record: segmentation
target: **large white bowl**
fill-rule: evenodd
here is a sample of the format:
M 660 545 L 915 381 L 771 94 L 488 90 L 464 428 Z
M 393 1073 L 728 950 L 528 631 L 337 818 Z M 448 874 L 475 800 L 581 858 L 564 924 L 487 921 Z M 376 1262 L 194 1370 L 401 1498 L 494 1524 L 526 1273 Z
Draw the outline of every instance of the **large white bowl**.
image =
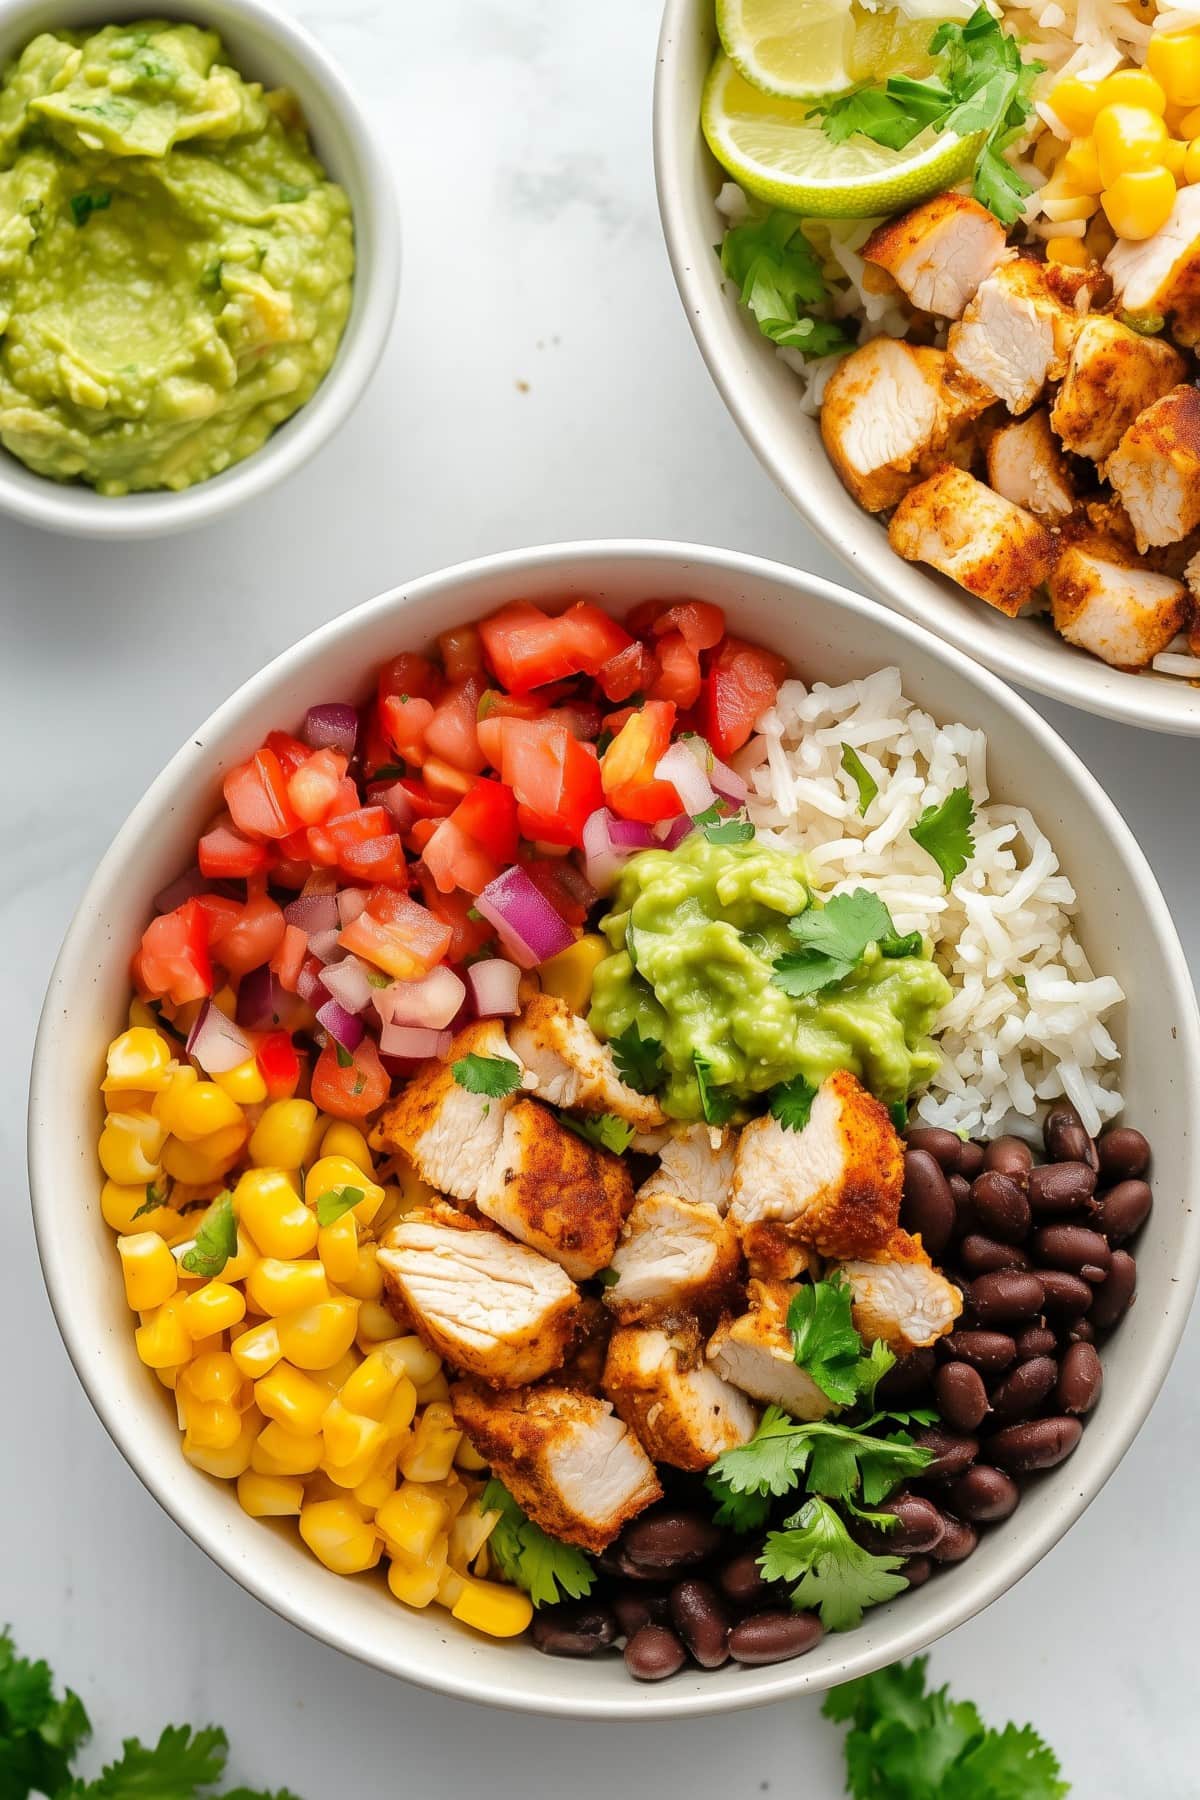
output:
M 716 253 L 726 226 L 714 200 L 726 177 L 707 149 L 699 125 L 701 91 L 716 46 L 713 0 L 665 0 L 654 97 L 654 150 L 660 212 L 670 259 L 687 317 L 714 381 L 749 445 L 807 522 L 849 566 L 856 578 L 902 612 L 1005 677 L 1088 711 L 1159 731 L 1200 736 L 1200 690 L 1175 677 L 1118 671 L 1058 637 L 1047 622 L 1034 618 L 1011 620 L 947 579 L 892 553 L 883 524 L 860 509 L 841 483 L 824 451 L 816 421 L 798 405 L 797 380 L 722 278 Z
M 48 1289 L 69 1353 L 101 1419 L 136 1473 L 195 1542 L 256 1596 L 317 1637 L 388 1672 L 449 1693 L 528 1711 L 613 1718 L 661 1717 L 732 1709 L 826 1686 L 913 1652 L 978 1611 L 1035 1564 L 1091 1501 L 1129 1446 L 1161 1384 L 1186 1318 L 1200 1258 L 1200 1165 L 1194 1099 L 1200 1087 L 1200 1020 L 1183 955 L 1164 901 L 1133 837 L 1085 766 L 1028 705 L 964 656 L 887 610 L 819 579 L 737 553 L 666 543 L 621 541 L 545 547 L 468 563 L 397 588 L 323 627 L 257 674 L 189 738 L 126 821 L 84 895 L 51 978 L 35 1051 L 30 1108 L 30 1160 L 36 1229 Z M 470 620 L 518 597 L 549 604 L 588 594 L 619 613 L 646 596 L 685 594 L 720 603 L 741 633 L 780 649 L 805 676 L 843 681 L 894 661 L 910 696 L 944 719 L 968 721 L 988 731 L 996 794 L 1032 806 L 1082 893 L 1081 935 L 1097 967 L 1118 976 L 1130 996 L 1119 1022 L 1129 1114 L 1153 1140 L 1158 1204 L 1139 1250 L 1140 1299 L 1106 1352 L 1105 1396 L 1070 1463 L 1029 1490 L 1012 1520 L 985 1535 L 972 1560 L 872 1613 L 855 1633 L 829 1636 L 807 1657 L 773 1667 L 684 1673 L 656 1687 L 634 1685 L 615 1656 L 581 1664 L 545 1658 L 525 1643 L 495 1643 L 457 1626 L 443 1611 L 407 1612 L 374 1576 L 348 1580 L 331 1575 L 303 1551 L 291 1525 L 272 1530 L 241 1513 L 231 1487 L 201 1475 L 182 1459 L 171 1398 L 138 1362 L 111 1233 L 100 1216 L 97 1154 L 103 1050 L 126 1016 L 129 956 L 152 909 L 152 895 L 189 863 L 224 770 L 248 754 L 271 726 L 295 726 L 311 703 L 365 691 L 375 665 L 404 648 L 421 648 L 453 620 Z
M 354 222 L 356 262 L 351 310 L 334 362 L 313 396 L 254 453 L 217 476 L 176 493 L 165 490 L 106 497 L 81 483 L 60 483 L 32 471 L 0 446 L 0 509 L 29 523 L 62 534 L 117 540 L 153 537 L 203 524 L 260 495 L 308 460 L 343 424 L 360 397 L 384 349 L 395 310 L 400 270 L 399 225 L 391 176 L 364 107 L 334 63 L 308 32 L 263 0 L 165 0 L 140 6 L 133 0 L 114 7 L 109 0 L 0 0 L 0 69 L 43 30 L 98 27 L 118 17 L 172 17 L 217 30 L 237 71 L 270 87 L 288 87 L 299 97 L 318 159 L 349 196 Z

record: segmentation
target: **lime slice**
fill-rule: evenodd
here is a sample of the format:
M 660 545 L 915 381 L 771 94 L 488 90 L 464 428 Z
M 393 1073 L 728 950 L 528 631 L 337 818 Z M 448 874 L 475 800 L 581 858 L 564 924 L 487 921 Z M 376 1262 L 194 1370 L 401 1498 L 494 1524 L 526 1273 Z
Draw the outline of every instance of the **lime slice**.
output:
M 936 24 L 930 17 L 912 17 L 905 9 L 888 8 L 872 11 L 850 0 L 717 0 L 716 17 L 722 48 L 744 79 L 763 93 L 782 98 L 807 98 L 840 92 L 865 81 L 883 82 L 891 74 L 925 75 L 933 65 L 927 49 Z M 954 12 L 956 0 L 936 0 L 938 13 Z
M 890 214 L 962 181 L 973 169 L 983 133 L 961 138 L 949 133 L 925 132 L 900 152 L 856 136 L 839 145 L 831 142 L 816 120 L 808 119 L 809 102 L 783 100 L 766 95 L 746 82 L 726 56 L 718 52 L 703 93 L 701 120 L 704 135 L 714 156 L 745 190 L 768 203 L 807 216 L 847 218 Z

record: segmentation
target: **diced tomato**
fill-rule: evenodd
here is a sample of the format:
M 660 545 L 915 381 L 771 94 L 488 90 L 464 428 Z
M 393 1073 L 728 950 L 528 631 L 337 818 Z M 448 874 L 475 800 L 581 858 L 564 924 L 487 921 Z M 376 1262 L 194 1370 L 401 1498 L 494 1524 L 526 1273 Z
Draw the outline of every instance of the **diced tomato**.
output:
M 655 779 L 654 768 L 669 745 L 676 714 L 674 703 L 653 699 L 629 716 L 607 749 L 601 763 L 602 786 L 609 806 L 623 817 L 651 824 L 678 815 L 683 809 L 673 784 Z
M 281 839 L 296 829 L 298 822 L 288 800 L 284 770 L 275 752 L 264 746 L 245 763 L 230 771 L 224 782 L 224 795 L 235 826 L 250 838 Z
M 500 722 L 500 768 L 505 784 L 511 787 L 517 801 L 520 830 L 531 841 L 574 846 L 582 845 L 583 822 L 603 802 L 599 764 L 593 747 L 577 741 L 563 724 L 551 717 L 536 721 L 505 719 Z
M 307 953 L 308 935 L 298 926 L 286 923 L 283 936 L 271 959 L 271 968 L 281 986 L 289 993 L 296 993 L 300 973 Z
M 241 918 L 244 908 L 244 902 L 225 896 L 207 894 L 196 897 L 205 919 L 208 946 L 211 951 L 218 949 L 224 936 Z
M 135 974 L 145 989 L 153 996 L 166 997 L 179 1006 L 203 998 L 213 992 L 213 974 L 208 941 L 208 917 L 198 898 L 191 898 L 174 911 L 159 916 L 145 929 L 135 960 Z
M 378 884 L 407 888 L 409 881 L 409 871 L 401 838 L 396 833 L 389 833 L 344 847 L 339 853 L 339 866 L 350 879 L 361 884 Z
M 423 851 L 444 819 L 424 818 L 415 821 L 408 831 L 410 847 L 419 853 Z
M 733 637 L 726 637 L 715 655 L 704 680 L 697 711 L 697 727 L 719 757 L 727 757 L 747 743 L 757 719 L 772 703 L 788 669 L 785 659 L 765 649 Z
M 699 652 L 713 648 L 720 643 L 725 633 L 725 617 L 722 609 L 713 603 L 694 600 L 680 600 L 669 605 L 653 620 L 654 637 L 659 638 L 677 631 L 692 650 Z
M 591 700 L 574 700 L 554 708 L 550 716 L 565 725 L 572 736 L 582 742 L 593 742 L 600 733 L 602 722 L 601 708 Z
M 438 888 L 429 872 L 423 866 L 418 868 L 417 877 L 426 906 L 452 933 L 445 960 L 460 965 L 495 940 L 494 928 L 475 909 L 472 896 L 461 889 L 444 895 Z
M 597 606 L 581 600 L 555 619 L 528 602 L 520 601 L 509 604 L 479 626 L 487 657 L 503 686 L 517 694 L 578 673 L 593 675 L 631 642 L 629 634 Z
M 419 781 L 408 777 L 400 779 L 399 784 L 407 795 L 417 816 L 421 818 L 438 818 L 448 816 L 457 801 L 445 797 L 434 795 Z
M 270 961 L 278 949 L 284 936 L 285 922 L 281 908 L 264 890 L 250 895 L 237 919 L 221 932 L 214 945 L 220 963 L 232 977 L 238 978 Z
M 478 629 L 473 624 L 465 624 L 439 634 L 438 643 L 446 675 L 454 683 L 467 676 L 481 672 L 483 668 L 483 643 Z
M 356 953 L 399 980 L 418 980 L 444 958 L 451 936 L 450 928 L 405 894 L 381 886 L 372 889 L 365 910 L 340 933 L 339 942 L 345 950 Z
M 606 698 L 611 702 L 617 703 L 627 700 L 636 693 L 647 694 L 658 674 L 657 656 L 643 643 L 635 641 L 622 650 L 598 672 L 597 681 Z
M 698 650 L 688 643 L 680 632 L 674 631 L 665 634 L 655 641 L 661 671 L 648 692 L 654 700 L 670 701 L 682 712 L 696 704 L 701 688 L 701 670 Z
M 624 622 L 628 631 L 636 637 L 643 638 L 651 636 L 656 621 L 668 609 L 670 602 L 663 599 L 654 599 L 640 602 L 633 607 L 626 616 Z
M 424 759 L 426 732 L 436 713 L 432 702 L 420 696 L 387 694 L 382 696 L 379 703 L 379 717 L 382 734 L 391 751 L 406 761 L 419 763 Z
M 324 830 L 340 853 L 370 840 L 384 837 L 392 833 L 391 815 L 381 806 L 358 806 L 353 810 L 326 820 Z
M 470 774 L 478 773 L 483 767 L 485 758 L 477 736 L 477 713 L 480 700 L 486 688 L 485 678 L 480 671 L 466 676 L 448 689 L 439 702 L 425 733 L 426 753 Z
M 259 1044 L 256 1053 L 256 1061 L 267 1087 L 267 1097 L 271 1101 L 293 1097 L 299 1083 L 300 1071 L 300 1059 L 289 1032 L 282 1030 L 269 1033 Z
M 326 817 L 326 822 L 342 817 L 360 810 L 363 804 L 356 782 L 347 775 L 340 782 Z
M 360 727 L 358 750 L 365 779 L 370 780 L 378 770 L 393 767 L 396 763 L 396 757 L 387 740 L 382 727 L 378 706 L 373 703 L 367 710 Z
M 468 792 L 474 778 L 471 774 L 436 757 L 427 756 L 422 767 L 422 777 L 427 790 L 432 798 L 446 800 L 452 808 Z
M 292 775 L 313 753 L 311 747 L 287 732 L 276 730 L 268 733 L 264 747 L 272 751 L 278 759 L 286 779 L 290 779 Z
M 550 703 L 544 694 L 533 694 L 519 695 L 507 694 L 496 688 L 488 687 L 483 693 L 477 707 L 477 722 L 482 723 L 494 715 L 509 716 L 529 719 L 544 716 Z
M 597 897 L 582 873 L 570 858 L 531 855 L 524 858 L 523 865 L 530 879 L 563 919 L 574 928 L 582 928 Z
M 328 747 L 309 754 L 290 776 L 287 786 L 288 801 L 297 818 L 306 825 L 321 823 L 338 799 L 340 786 L 346 776 L 347 758 Z
M 314 867 L 327 868 L 336 868 L 338 861 L 338 848 L 323 826 L 309 826 L 303 834 L 308 858 Z
M 210 879 L 242 879 L 264 871 L 270 863 L 271 853 L 265 844 L 247 839 L 233 826 L 227 814 L 200 838 L 198 845 L 198 863 L 202 874 Z
M 441 685 L 440 676 L 436 667 L 427 657 L 405 652 L 391 659 L 380 668 L 377 683 L 377 693 L 380 700 L 388 695 L 413 697 L 433 701 L 439 697 Z
M 503 728 L 507 714 L 494 713 L 479 721 L 477 727 L 478 739 L 485 756 L 487 765 L 499 770 L 502 762 Z
M 377 1047 L 371 1037 L 365 1035 L 353 1053 L 342 1051 L 339 1058 L 337 1046 L 331 1041 L 322 1052 L 313 1070 L 310 1097 L 319 1110 L 334 1117 L 347 1120 L 360 1120 L 381 1106 L 390 1091 L 390 1077 L 380 1061 Z
M 516 800 L 512 791 L 502 783 L 492 779 L 482 777 L 476 779 L 451 816 L 452 821 L 492 858 L 502 864 L 512 862 L 517 855 L 518 833 Z
M 460 888 L 473 895 L 477 894 L 502 872 L 502 864 L 489 855 L 458 823 L 456 814 L 437 823 L 422 850 L 422 859 L 436 886 L 444 894 Z

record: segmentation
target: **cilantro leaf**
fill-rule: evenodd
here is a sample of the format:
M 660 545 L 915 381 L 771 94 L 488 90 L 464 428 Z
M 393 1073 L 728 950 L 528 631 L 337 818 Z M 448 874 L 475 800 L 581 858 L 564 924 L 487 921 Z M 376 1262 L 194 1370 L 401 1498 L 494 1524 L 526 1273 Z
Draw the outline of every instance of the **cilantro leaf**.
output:
M 898 941 L 891 915 L 883 901 L 875 894 L 859 887 L 849 894 L 833 895 L 823 907 L 813 906 L 789 921 L 789 930 L 801 947 L 796 951 L 783 953 L 774 963 L 773 983 L 793 998 L 800 998 L 842 981 L 853 971 L 871 942 Z
M 969 788 L 965 785 L 952 790 L 941 803 L 926 807 L 910 830 L 912 839 L 930 855 L 937 864 L 947 887 L 961 874 L 974 854 L 975 845 L 971 829 L 975 816 Z
M 723 1500 L 727 1493 L 780 1497 L 796 1487 L 808 1464 L 811 1448 L 808 1428 L 794 1420 L 778 1406 L 768 1405 L 754 1435 L 747 1443 L 725 1452 L 712 1464 L 708 1480 L 709 1492 Z
M 583 1552 L 544 1533 L 525 1513 L 503 1483 L 493 1477 L 486 1484 L 480 1502 L 483 1511 L 499 1511 L 500 1517 L 487 1542 L 503 1576 L 529 1593 L 535 1607 L 556 1603 L 561 1597 L 582 1598 L 590 1592 L 595 1580 L 595 1570 Z
M 594 1278 L 602 1288 L 607 1289 L 616 1285 L 620 1278 L 619 1271 L 610 1265 L 598 1270 Z
M 219 1780 L 224 1768 L 229 1744 L 225 1732 L 216 1726 L 193 1731 L 189 1726 L 165 1726 L 156 1744 L 148 1747 L 135 1738 L 124 1739 L 120 1758 L 105 1766 L 99 1778 L 86 1784 L 76 1781 L 67 1792 L 72 1800 L 140 1800 L 189 1800 Z
M 853 747 L 844 741 L 841 745 L 841 766 L 854 782 L 858 792 L 858 811 L 860 816 L 864 816 L 879 791 L 878 785 Z
M 726 1124 L 737 1107 L 736 1097 L 713 1088 L 710 1083 L 711 1064 L 697 1051 L 693 1051 L 693 1062 L 703 1116 L 708 1124 L 718 1126 Z
M 626 1151 L 635 1134 L 634 1126 L 614 1114 L 608 1113 L 593 1117 L 574 1118 L 564 1113 L 559 1113 L 559 1122 L 574 1134 L 598 1147 L 618 1155 Z
M 656 1092 L 664 1085 L 665 1073 L 662 1064 L 663 1044 L 654 1037 L 643 1037 L 635 1020 L 610 1042 L 617 1070 L 623 1080 L 638 1092 L 649 1095 Z
M 711 1496 L 718 1504 L 713 1517 L 717 1525 L 727 1527 L 740 1535 L 761 1531 L 769 1516 L 771 1504 L 769 1496 L 752 1493 L 739 1493 L 723 1485 L 718 1478 L 709 1476 L 705 1484 Z
M 181 1256 L 181 1266 L 186 1272 L 211 1279 L 219 1275 L 227 1262 L 237 1252 L 237 1224 L 233 1209 L 233 1195 L 225 1189 L 212 1202 L 197 1232 L 193 1246 Z
M 888 1110 L 894 1129 L 901 1134 L 907 1128 L 909 1109 L 909 1102 L 905 1100 L 899 1100 L 890 1104 Z
M 789 1081 L 778 1085 L 769 1092 L 769 1113 L 787 1130 L 800 1131 L 808 1124 L 812 1106 L 817 1090 L 800 1074 Z
M 152 1180 L 146 1184 L 145 1199 L 132 1215 L 133 1221 L 144 1215 L 155 1212 L 167 1202 L 167 1191 L 165 1186 L 161 1191 Z
M 829 1419 L 807 1422 L 794 1420 L 777 1406 L 768 1406 L 753 1439 L 722 1454 L 710 1468 L 709 1491 L 722 1501 L 728 1493 L 783 1496 L 805 1479 L 808 1491 L 839 1500 L 861 1499 L 866 1505 L 876 1506 L 904 1479 L 915 1477 L 927 1466 L 932 1453 L 914 1444 L 904 1431 L 875 1436 L 875 1429 L 891 1416 L 877 1412 L 855 1427 Z M 873 1352 L 863 1375 L 871 1392 L 883 1369 Z
M 336 1062 L 338 1067 L 344 1069 L 352 1067 L 354 1063 L 354 1059 L 351 1053 L 339 1042 L 335 1038 L 334 1043 Z
M 920 954 L 922 950 L 922 938 L 919 929 L 904 935 L 890 935 L 880 940 L 878 944 L 881 955 L 890 959 L 898 959 Z
M 452 1064 L 453 1075 L 457 1084 L 469 1092 L 492 1098 L 506 1097 L 521 1085 L 522 1073 L 521 1066 L 510 1058 L 485 1056 L 471 1052 Z
M 860 1624 L 865 1609 L 894 1597 L 909 1585 L 900 1571 L 903 1559 L 896 1555 L 875 1555 L 854 1542 L 841 1518 L 824 1499 L 810 1498 L 800 1510 L 785 1521 L 783 1529 L 768 1533 L 758 1564 L 766 1580 L 793 1583 L 792 1604 L 797 1609 L 817 1608 L 827 1630 L 847 1630 Z
M 703 827 L 704 834 L 708 842 L 715 845 L 730 845 L 749 841 L 755 837 L 755 826 L 745 815 L 738 815 L 716 823 L 706 823 Z
M 323 1227 L 332 1225 L 361 1202 L 365 1197 L 365 1190 L 348 1184 L 328 1190 L 317 1199 L 316 1210 L 318 1224 Z
M 839 1406 L 853 1405 L 858 1393 L 857 1370 L 864 1346 L 852 1319 L 852 1289 L 843 1272 L 837 1270 L 830 1279 L 802 1285 L 794 1295 L 788 1308 L 787 1325 L 792 1337 L 795 1364 L 805 1369 L 820 1389 Z
M 112 198 L 111 190 L 96 189 L 78 192 L 71 196 L 69 204 L 73 221 L 76 227 L 82 227 L 94 212 L 106 210 L 110 207 Z
M 804 233 L 799 216 L 775 209 L 763 219 L 751 220 L 726 232 L 719 251 L 723 273 L 738 286 L 741 303 L 753 313 L 762 334 L 778 345 L 797 349 L 807 356 L 823 356 L 852 348 L 854 340 L 836 321 L 814 317 L 804 309 L 823 303 L 827 296 L 818 255 Z

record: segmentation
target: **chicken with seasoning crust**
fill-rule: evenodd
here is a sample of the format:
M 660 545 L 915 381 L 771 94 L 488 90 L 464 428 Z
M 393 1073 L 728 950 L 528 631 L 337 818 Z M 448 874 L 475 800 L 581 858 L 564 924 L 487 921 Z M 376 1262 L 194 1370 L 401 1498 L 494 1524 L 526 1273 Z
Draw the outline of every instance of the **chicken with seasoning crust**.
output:
M 659 1165 L 638 1190 L 638 1199 L 660 1193 L 669 1194 L 691 1203 L 709 1206 L 724 1214 L 729 1204 L 738 1134 L 732 1129 L 699 1124 L 676 1127 L 658 1146 Z
M 1120 309 L 1130 315 L 1160 319 L 1166 314 L 1172 317 L 1172 335 L 1178 343 L 1190 347 L 1200 340 L 1200 186 L 1183 186 L 1177 194 L 1172 212 L 1164 225 L 1147 239 L 1118 241 L 1104 261 Z
M 856 1329 L 866 1344 L 879 1339 L 900 1356 L 927 1346 L 951 1330 L 962 1309 L 962 1293 L 936 1269 L 918 1241 L 899 1228 L 874 1255 L 844 1261 L 841 1266 L 852 1290 L 852 1313 Z
M 1126 545 L 1098 536 L 1088 536 L 1065 546 L 1050 575 L 1049 588 L 1055 627 L 1066 640 L 1080 645 L 1114 667 L 1131 670 L 1144 668 L 1186 627 L 1192 615 L 1192 604 L 1185 584 L 1140 565 Z
M 629 1215 L 610 1262 L 615 1280 L 605 1289 L 604 1302 L 621 1321 L 650 1320 L 689 1311 L 713 1317 L 734 1297 L 740 1280 L 741 1246 L 735 1226 L 712 1207 L 663 1192 L 640 1195 Z
M 1106 466 L 1106 476 L 1130 516 L 1140 551 L 1180 541 L 1200 524 L 1200 389 L 1180 384 L 1142 412 L 1126 430 Z
M 797 1289 L 794 1284 L 768 1281 L 752 1281 L 749 1286 L 749 1311 L 734 1320 L 725 1320 L 708 1342 L 707 1357 L 721 1376 L 764 1404 L 776 1404 L 797 1419 L 811 1421 L 824 1418 L 837 1408 L 806 1370 L 795 1363 L 793 1338 L 787 1324 L 788 1307 Z
M 961 469 L 945 467 L 911 490 L 897 507 L 889 526 L 889 543 L 907 561 L 927 562 L 997 609 L 1012 617 L 1028 604 L 1049 573 L 1054 545 L 1049 530 L 1033 514 L 1005 499 Z
M 876 228 L 862 249 L 863 260 L 886 270 L 916 308 L 945 318 L 959 319 L 981 284 L 1001 264 L 1012 257 L 1004 227 L 995 216 L 973 198 L 954 192 L 944 192 Z
M 618 1326 L 610 1341 L 602 1389 L 653 1460 L 696 1473 L 708 1468 L 719 1455 L 750 1440 L 758 1424 L 758 1411 L 746 1394 L 705 1363 L 701 1336 L 693 1319 L 659 1327 L 647 1325 Z
M 652 1131 L 665 1124 L 665 1117 L 656 1100 L 633 1089 L 620 1078 L 611 1049 L 597 1038 L 588 1025 L 561 1000 L 545 994 L 532 996 L 519 1018 L 509 1026 L 509 1044 L 526 1069 L 529 1084 L 540 1099 L 560 1108 L 592 1114 L 612 1113 L 641 1131 Z
M 371 1148 L 389 1153 L 403 1151 L 425 1181 L 441 1193 L 465 1201 L 472 1200 L 500 1148 L 505 1116 L 513 1095 L 489 1098 L 459 1085 L 452 1070 L 454 1062 L 470 1054 L 513 1061 L 501 1022 L 489 1019 L 467 1027 L 455 1035 L 445 1060 L 429 1060 L 411 1077 L 399 1098 L 384 1109 L 371 1135 Z
M 973 426 L 982 406 L 948 388 L 944 380 L 945 354 L 937 349 L 910 346 L 887 337 L 877 337 L 846 356 L 827 383 L 821 411 L 821 430 L 826 449 L 844 485 L 867 511 L 876 512 L 893 507 L 926 470 L 939 462 L 968 459 L 973 447 Z
M 1048 381 L 1060 378 L 1089 299 L 1088 279 L 1079 272 L 1023 257 L 1000 266 L 981 285 L 959 322 L 951 327 L 947 343 L 950 381 L 1003 402 L 1012 414 L 1024 413 L 1039 399 Z
M 1045 408 L 1040 408 L 997 429 L 989 439 L 986 455 L 988 483 L 998 496 L 1047 521 L 1061 520 L 1076 510 L 1075 490 L 1065 457 L 1051 429 L 1050 418 Z
M 1113 453 L 1124 432 L 1142 412 L 1184 378 L 1185 360 L 1165 341 L 1139 334 L 1112 317 L 1097 314 L 1085 320 L 1074 339 L 1063 378 L 1050 414 L 1050 423 L 1065 449 L 1101 464 Z
M 479 1212 L 526 1245 L 559 1263 L 574 1280 L 587 1280 L 611 1261 L 621 1227 L 634 1198 L 631 1178 L 624 1160 L 571 1132 L 538 1100 L 520 1099 L 505 1113 L 500 1147 L 474 1196 Z

